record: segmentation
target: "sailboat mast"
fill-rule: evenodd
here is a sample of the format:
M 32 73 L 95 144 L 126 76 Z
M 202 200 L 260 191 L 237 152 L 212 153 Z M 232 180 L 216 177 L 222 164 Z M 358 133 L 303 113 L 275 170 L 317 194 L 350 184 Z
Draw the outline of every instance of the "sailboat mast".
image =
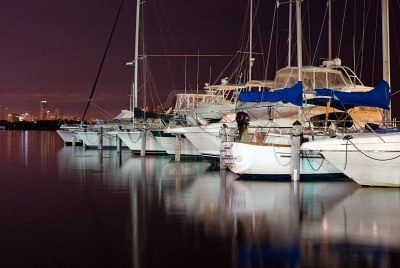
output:
M 139 54 L 138 56 L 139 48 L 139 26 L 140 6 L 140 0 L 137 0 L 136 9 L 136 23 L 135 42 L 135 48 L 134 67 L 134 88 L 133 101 L 134 107 L 135 109 L 138 105 L 137 99 L 138 91 L 138 66 Z
M 253 63 L 252 52 L 252 45 L 253 47 L 252 40 L 253 20 L 253 0 L 250 0 L 250 6 L 249 23 L 249 76 L 248 80 L 251 81 L 252 77 L 252 67 Z
M 389 85 L 390 87 L 390 49 L 389 22 L 389 0 L 382 0 L 381 2 L 382 16 L 382 43 L 383 65 L 383 78 Z M 385 113 L 385 119 L 383 120 L 387 121 L 391 120 L 391 104 L 389 105 L 390 110 L 386 112 Z
M 296 0 L 296 26 L 297 46 L 297 55 L 298 75 L 298 81 L 301 82 L 302 82 L 302 36 L 301 17 L 301 4 L 300 0 Z
M 329 59 L 327 60 L 332 60 L 332 1 L 330 0 L 328 0 L 329 10 L 328 21 L 328 38 L 329 46 L 328 44 L 329 49 L 328 54 Z
M 288 67 L 292 66 L 291 65 L 291 59 L 292 35 L 292 2 L 289 1 L 289 16 L 288 39 Z

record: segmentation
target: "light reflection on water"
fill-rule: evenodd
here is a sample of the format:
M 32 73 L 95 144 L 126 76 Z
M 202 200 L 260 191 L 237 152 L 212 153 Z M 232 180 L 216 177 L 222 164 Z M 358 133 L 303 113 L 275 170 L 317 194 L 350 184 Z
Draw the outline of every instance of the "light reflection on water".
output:
M 399 263 L 400 249 L 400 193 L 398 189 L 373 188 L 361 188 L 353 182 L 257 182 L 241 181 L 232 173 L 225 171 L 213 171 L 207 162 L 189 162 L 175 163 L 167 157 L 136 157 L 126 150 L 119 154 L 111 150 L 84 150 L 80 147 L 65 147 L 54 132 L 18 132 L 0 131 L 0 264 L 11 266 L 30 265 L 67 266 L 125 267 L 196 266 L 246 267 L 261 266 L 326 266 L 330 267 L 355 266 L 393 266 Z

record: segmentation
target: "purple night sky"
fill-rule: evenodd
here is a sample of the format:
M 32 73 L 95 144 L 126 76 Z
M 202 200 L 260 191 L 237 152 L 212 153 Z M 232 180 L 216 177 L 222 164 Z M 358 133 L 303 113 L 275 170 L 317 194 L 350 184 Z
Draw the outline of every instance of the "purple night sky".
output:
M 47 99 L 50 109 L 59 108 L 66 114 L 82 116 L 111 30 L 120 4 L 120 0 L 71 0 L 65 1 L 0 0 L 1 5 L 0 14 L 1 55 L 0 60 L 0 106 L 8 107 L 10 112 L 39 114 L 39 101 Z M 233 55 L 243 48 L 241 41 L 247 38 L 246 11 L 248 0 L 146 0 L 144 4 L 144 23 L 147 54 L 216 54 Z M 124 65 L 134 57 L 135 0 L 126 0 L 93 98 L 94 103 L 112 115 L 118 114 L 120 110 L 129 108 L 129 97 L 134 70 Z M 353 68 L 353 37 L 354 27 L 353 18 L 357 17 L 355 45 L 357 56 L 361 47 L 363 4 L 366 3 L 367 30 L 365 35 L 363 63 L 358 59 L 357 73 L 362 73 L 361 80 L 367 85 L 377 84 L 382 78 L 380 0 L 356 1 L 358 13 L 354 15 L 354 1 L 348 1 L 347 12 L 340 56 L 343 64 Z M 147 98 L 149 107 L 164 102 L 171 90 L 184 90 L 184 57 L 169 58 L 169 65 L 164 57 L 149 57 L 148 61 L 153 79 Z M 325 0 L 315 1 L 305 0 L 303 4 L 303 27 L 305 44 L 314 52 L 324 15 L 326 4 Z M 265 60 L 268 50 L 275 0 L 255 0 L 255 6 L 259 1 L 254 31 L 255 52 L 264 52 Z M 282 5 L 278 12 L 278 35 L 273 36 L 267 79 L 272 79 L 276 69 L 286 66 L 287 5 Z M 215 81 L 221 72 L 230 77 L 231 69 L 223 70 L 232 57 L 201 57 L 199 61 L 199 89 L 209 80 L 211 65 L 211 82 Z M 399 70 L 397 31 L 391 20 L 392 92 L 396 92 L 400 84 L 400 78 L 395 75 Z M 333 15 L 333 55 L 337 50 L 345 0 L 335 0 Z M 187 89 L 196 89 L 197 57 L 187 58 Z M 265 65 L 257 55 L 253 79 L 264 79 Z M 392 18 L 399 18 L 398 0 L 391 0 Z M 327 57 L 327 34 L 324 35 L 319 57 Z M 393 98 L 393 115 L 399 116 L 399 94 Z M 87 118 L 100 116 L 96 109 L 90 108 Z M 376 38 L 376 59 L 373 63 L 374 45 Z M 302 55 L 308 60 L 310 52 Z M 378 29 L 375 36 L 376 19 Z M 303 64 L 311 64 L 306 59 Z

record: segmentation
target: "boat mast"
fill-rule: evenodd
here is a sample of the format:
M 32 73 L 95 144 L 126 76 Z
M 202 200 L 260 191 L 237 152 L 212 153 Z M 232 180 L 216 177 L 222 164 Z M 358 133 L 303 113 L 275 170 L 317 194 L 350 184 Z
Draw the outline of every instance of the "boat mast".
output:
M 330 0 L 328 0 L 329 9 L 328 28 L 328 38 L 329 46 L 328 44 L 329 49 L 328 54 L 329 59 L 327 60 L 332 60 L 332 24 L 332 1 Z
M 297 47 L 297 55 L 298 75 L 298 82 L 302 82 L 302 36 L 301 17 L 301 2 L 300 0 L 296 0 L 296 27 Z
M 288 2 L 289 6 L 289 18 L 288 41 L 288 67 L 292 66 L 291 65 L 291 52 L 292 34 L 292 2 L 290 1 Z
M 248 81 L 251 81 L 252 77 L 252 67 L 253 63 L 252 52 L 252 39 L 253 21 L 253 0 L 250 0 L 250 6 L 249 23 L 249 72 Z
M 297 48 L 297 55 L 298 75 L 298 82 L 302 83 L 302 36 L 301 15 L 301 0 L 296 0 L 296 28 Z M 298 120 L 302 123 L 301 107 L 299 107 L 298 116 Z
M 389 22 L 389 0 L 382 0 L 381 2 L 382 16 L 382 43 L 383 65 L 383 79 L 388 83 L 390 88 L 390 49 Z M 391 103 L 389 107 L 389 111 L 385 111 L 384 115 L 384 119 L 386 122 L 390 120 L 391 120 Z
M 138 53 L 139 49 L 139 26 L 140 6 L 140 0 L 137 0 L 136 9 L 136 23 L 135 42 L 135 48 L 134 67 L 134 88 L 133 101 L 134 107 L 135 109 L 138 105 L 137 99 L 138 89 L 138 63 L 139 57 Z M 134 109 L 133 112 L 134 114 Z

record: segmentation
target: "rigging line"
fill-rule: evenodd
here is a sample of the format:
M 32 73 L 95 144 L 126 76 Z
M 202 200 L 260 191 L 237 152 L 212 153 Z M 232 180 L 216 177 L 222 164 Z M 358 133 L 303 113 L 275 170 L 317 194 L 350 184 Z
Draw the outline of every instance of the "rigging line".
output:
M 275 6 L 273 16 L 273 22 L 271 28 L 271 32 L 270 37 L 268 50 L 266 62 L 265 73 L 264 77 L 268 77 L 268 71 L 270 59 L 270 55 L 272 43 L 272 41 L 274 30 L 275 20 L 277 8 L 276 4 Z M 289 34 L 291 34 L 290 32 Z
M 159 16 L 158 11 L 159 10 L 155 9 L 156 16 L 158 25 L 160 30 L 163 47 L 165 54 L 167 54 L 167 50 L 164 38 L 161 27 L 160 19 Z M 173 77 L 171 69 L 171 65 L 167 56 L 167 62 L 169 74 L 172 84 L 173 88 L 173 90 L 177 89 L 175 87 L 175 83 Z
M 359 77 L 359 73 L 357 73 L 357 67 L 358 65 L 356 63 L 356 49 L 355 42 L 356 36 L 357 30 L 356 32 L 357 18 L 357 5 L 356 1 L 354 1 L 353 10 L 353 16 L 354 20 L 353 21 L 353 67 L 354 73 L 358 75 Z
M 340 32 L 340 35 L 338 48 L 337 57 L 340 57 L 341 45 L 343 36 L 344 24 L 346 15 L 347 5 L 347 0 L 345 2 L 343 14 L 343 18 Z
M 266 66 L 266 64 L 264 54 L 264 49 L 262 37 L 261 30 L 259 23 L 257 23 L 257 29 L 260 45 L 262 57 L 261 58 L 262 62 L 262 66 Z M 259 1 L 257 5 L 256 11 L 257 13 L 259 3 Z M 266 80 L 266 77 L 264 77 L 264 80 Z M 263 73 L 262 71 L 261 73 Z
M 365 12 L 363 12 L 363 29 L 362 34 L 361 45 L 358 58 L 359 57 L 358 61 L 360 61 L 360 80 L 362 76 L 363 64 L 363 59 L 365 43 L 365 35 L 366 27 L 368 20 L 371 7 L 371 2 L 370 0 L 366 16 L 365 18 Z M 365 10 L 365 0 L 364 1 L 364 6 L 363 10 Z
M 107 53 L 116 27 L 122 8 L 125 0 L 122 0 L 119 8 L 118 11 L 114 24 L 107 43 L 106 48 L 103 54 L 99 68 L 93 85 L 87 104 L 83 115 L 81 121 L 84 121 L 86 114 L 92 100 L 95 89 L 101 72 Z
M 106 118 L 111 119 L 113 118 L 113 116 L 100 107 L 93 103 L 93 105 L 92 103 L 94 109 L 97 110 L 98 113 L 102 116 Z
M 314 53 L 314 55 L 312 61 L 312 65 L 315 66 L 317 65 L 317 60 L 316 57 L 318 52 L 319 54 L 319 49 L 320 49 L 322 33 L 323 33 L 325 27 L 326 19 L 328 11 L 328 6 L 327 4 L 326 8 L 322 24 L 320 32 L 317 43 L 316 49 Z M 329 60 L 331 60 L 330 58 Z
M 308 45 L 310 46 L 307 46 L 306 38 L 303 35 L 301 42 L 302 40 L 303 47 L 310 47 L 309 48 L 309 50 L 305 50 L 304 53 L 305 54 L 307 54 L 303 57 L 306 59 L 309 58 L 310 60 L 311 56 L 311 44 Z M 305 11 L 304 9 L 304 13 L 301 19 L 301 22 L 305 21 L 306 14 L 310 13 L 309 12 L 309 5 L 307 5 Z
M 180 52 L 180 49 L 179 49 L 175 39 L 174 36 L 175 36 L 172 30 L 172 28 L 169 22 L 169 20 L 162 3 L 162 1 L 159 2 L 160 6 L 161 12 L 164 17 L 165 22 L 166 20 L 167 29 L 171 38 L 172 42 L 176 52 Z M 179 59 L 179 63 L 182 69 L 184 68 L 183 64 L 181 59 Z M 190 81 L 188 81 L 188 85 L 191 90 L 192 87 Z
M 236 58 L 238 54 L 238 52 L 230 61 L 217 78 L 213 84 L 216 84 L 218 80 L 222 77 L 224 73 L 232 62 L 233 62 L 234 58 L 235 60 Z
M 111 118 L 113 117 L 113 115 L 109 113 L 104 109 L 102 108 L 94 102 L 91 104 L 95 107 L 94 108 L 98 109 L 98 111 L 100 111 L 105 115 L 106 115 Z

